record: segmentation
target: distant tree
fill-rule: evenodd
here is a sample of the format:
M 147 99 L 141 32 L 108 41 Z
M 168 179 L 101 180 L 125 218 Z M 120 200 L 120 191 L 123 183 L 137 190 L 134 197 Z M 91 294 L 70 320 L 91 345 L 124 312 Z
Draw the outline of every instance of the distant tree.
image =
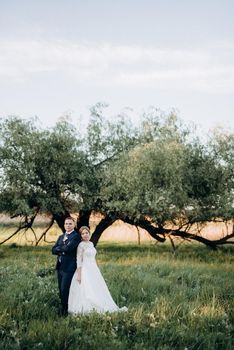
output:
M 96 245 L 104 230 L 119 219 L 127 223 L 143 228 L 158 241 L 164 242 L 168 236 L 174 248 L 173 237 L 180 237 L 187 240 L 196 240 L 215 249 L 219 245 L 233 242 L 234 233 L 230 233 L 218 240 L 212 241 L 191 232 L 192 225 L 197 224 L 198 228 L 208 222 L 219 220 L 225 222 L 233 219 L 233 134 L 215 133 L 206 144 L 202 143 L 190 128 L 186 127 L 173 112 L 166 116 L 154 109 L 145 114 L 138 126 L 133 126 L 125 115 L 119 115 L 113 122 L 104 117 L 106 105 L 98 104 L 91 109 L 90 120 L 86 131 L 82 133 L 66 121 L 61 121 L 50 129 L 41 129 L 32 121 L 26 121 L 19 118 L 10 118 L 1 121 L 0 128 L 1 139 L 0 144 L 0 170 L 2 175 L 0 186 L 0 211 L 21 218 L 20 227 L 12 234 L 16 234 L 22 229 L 33 229 L 34 220 L 39 213 L 46 213 L 51 219 L 50 224 L 37 240 L 37 245 L 55 221 L 63 231 L 64 218 L 72 213 L 78 212 L 78 227 L 89 224 L 92 213 L 101 213 L 103 217 L 93 232 L 92 239 Z

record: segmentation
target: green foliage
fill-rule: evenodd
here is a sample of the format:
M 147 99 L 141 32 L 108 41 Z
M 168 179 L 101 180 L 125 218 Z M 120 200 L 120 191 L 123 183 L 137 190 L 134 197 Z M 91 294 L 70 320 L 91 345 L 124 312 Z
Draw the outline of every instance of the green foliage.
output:
M 0 149 L 1 157 L 1 166 L 3 177 L 1 182 L 0 203 L 0 210 L 14 215 L 29 215 L 33 213 L 37 210 L 48 213 L 53 214 L 61 212 L 65 210 L 74 210 L 83 203 L 83 196 L 91 191 L 89 187 L 93 186 L 90 176 L 91 171 L 87 157 L 83 151 L 81 143 L 77 134 L 72 126 L 65 122 L 60 122 L 52 130 L 39 130 L 32 122 L 28 122 L 17 118 L 10 118 L 2 125 L 1 134 L 2 144 Z
M 114 121 L 110 121 L 110 120 L 104 117 L 104 115 L 106 104 L 97 103 L 90 111 L 91 113 L 89 123 L 87 128 L 86 143 L 87 154 L 94 164 L 98 164 L 109 160 L 113 160 L 117 158 L 121 154 L 139 142 L 138 137 L 138 132 L 129 121 L 126 116 L 122 115 L 117 116 Z
M 233 205 L 233 167 L 231 159 L 224 151 L 224 142 L 222 138 L 222 150 L 212 148 L 212 143 L 202 144 L 197 137 L 193 138 L 189 130 L 181 126 L 180 121 L 173 114 L 162 120 L 154 115 L 148 115 L 142 123 L 143 128 L 138 137 L 140 141 L 134 148 L 123 154 L 109 167 L 103 169 L 102 177 L 103 185 L 101 189 L 101 195 L 107 210 L 111 212 L 117 211 L 120 217 L 129 217 L 134 221 L 148 217 L 158 225 L 172 224 L 186 225 L 190 223 L 211 221 L 217 218 L 230 221 L 234 216 Z M 229 154 L 234 147 L 228 143 Z
M 160 222 L 173 218 L 181 209 L 181 201 L 183 197 L 182 180 L 182 171 L 181 164 L 183 160 L 183 147 L 173 141 L 163 142 L 155 141 L 142 146 L 136 147 L 112 167 L 107 169 L 106 174 L 106 185 L 102 189 L 102 194 L 107 197 L 109 209 L 116 208 L 116 210 L 132 217 L 143 217 L 147 215 Z
M 228 220 L 234 218 L 233 205 L 233 177 L 231 181 L 227 182 L 227 174 L 229 171 L 222 163 L 216 152 L 210 152 L 209 147 L 211 145 L 205 146 L 197 143 L 188 146 L 185 162 L 185 171 L 183 183 L 183 188 L 186 189 L 189 200 L 191 209 L 188 213 L 190 221 L 195 222 L 203 222 L 212 220 L 212 218 L 221 218 L 224 220 Z M 228 166 L 229 168 L 231 165 L 231 161 Z
M 128 305 L 129 312 L 99 315 L 95 313 L 85 316 L 61 318 L 57 314 L 59 303 L 56 274 L 52 272 L 55 262 L 49 247 L 33 248 L 2 246 L 0 277 L 0 348 L 5 349 L 91 349 L 202 349 L 207 350 L 220 349 L 231 350 L 233 345 L 234 306 L 233 249 L 225 249 L 216 254 L 199 245 L 183 245 L 178 255 L 172 254 L 168 245 L 144 245 L 140 247 L 135 245 L 111 245 L 101 244 L 98 253 L 98 263 L 113 296 L 119 306 Z

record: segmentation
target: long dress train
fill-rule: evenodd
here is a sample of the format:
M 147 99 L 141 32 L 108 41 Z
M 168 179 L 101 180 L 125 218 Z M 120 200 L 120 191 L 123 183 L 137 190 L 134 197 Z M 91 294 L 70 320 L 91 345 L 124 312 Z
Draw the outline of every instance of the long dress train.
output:
M 96 250 L 92 242 L 88 241 L 84 241 L 79 244 L 77 251 L 77 268 L 81 267 L 81 283 L 78 282 L 77 277 L 77 270 L 74 274 L 71 284 L 69 293 L 68 306 L 68 312 L 72 314 L 85 314 L 94 311 L 102 313 L 104 312 L 125 311 L 128 309 L 126 307 L 120 308 L 118 307 L 112 298 L 104 279 L 96 263 Z

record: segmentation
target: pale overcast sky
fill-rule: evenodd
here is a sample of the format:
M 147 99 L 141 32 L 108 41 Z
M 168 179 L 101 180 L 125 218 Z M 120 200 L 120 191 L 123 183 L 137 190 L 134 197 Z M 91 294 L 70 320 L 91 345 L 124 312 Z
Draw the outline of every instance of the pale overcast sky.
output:
M 17 115 L 26 118 L 38 116 L 45 125 L 53 125 L 61 115 L 69 114 L 76 123 L 80 114 L 88 116 L 90 107 L 100 101 L 108 103 L 110 114 L 116 115 L 128 107 L 133 108 L 132 119 L 150 106 L 154 106 L 166 112 L 175 109 L 180 117 L 186 121 L 193 121 L 207 130 L 216 126 L 234 127 L 234 0 L 88 0 L 0 0 L 0 116 Z

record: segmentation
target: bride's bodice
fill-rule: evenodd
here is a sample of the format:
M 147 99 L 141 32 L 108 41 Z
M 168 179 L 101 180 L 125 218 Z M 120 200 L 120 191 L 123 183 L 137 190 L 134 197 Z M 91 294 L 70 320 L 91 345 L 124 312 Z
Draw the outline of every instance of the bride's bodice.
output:
M 88 241 L 89 242 L 81 242 L 78 247 L 77 254 L 77 267 L 80 267 L 85 264 L 96 263 L 95 258 L 96 254 L 96 250 L 94 247 L 92 242 Z

